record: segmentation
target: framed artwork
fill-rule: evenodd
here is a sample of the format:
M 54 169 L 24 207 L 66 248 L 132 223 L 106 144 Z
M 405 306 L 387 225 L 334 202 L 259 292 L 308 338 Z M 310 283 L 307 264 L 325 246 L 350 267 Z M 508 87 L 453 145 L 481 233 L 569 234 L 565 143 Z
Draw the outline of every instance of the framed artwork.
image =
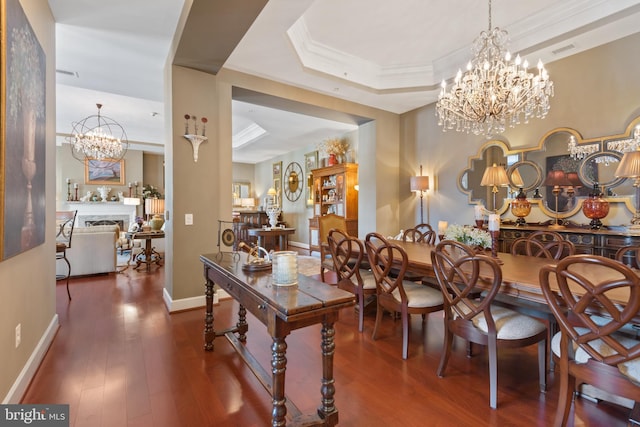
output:
M 278 203 L 281 204 L 282 186 L 282 161 L 273 163 L 273 187 L 277 193 Z
M 18 0 L 1 1 L 3 9 L 0 14 L 0 51 L 6 55 L 0 62 L 0 100 L 1 104 L 0 161 L 0 260 L 14 256 L 44 243 L 46 214 L 45 205 L 45 173 L 46 137 L 45 133 L 46 113 L 45 103 L 46 93 L 46 60 L 44 52 Z
M 85 184 L 99 184 L 125 185 L 124 168 L 124 159 L 119 160 L 107 159 L 102 160 L 92 159 L 85 159 Z
M 310 171 L 317 168 L 318 168 L 318 151 L 316 151 L 309 153 L 305 154 L 305 171 L 307 175 L 312 172 Z

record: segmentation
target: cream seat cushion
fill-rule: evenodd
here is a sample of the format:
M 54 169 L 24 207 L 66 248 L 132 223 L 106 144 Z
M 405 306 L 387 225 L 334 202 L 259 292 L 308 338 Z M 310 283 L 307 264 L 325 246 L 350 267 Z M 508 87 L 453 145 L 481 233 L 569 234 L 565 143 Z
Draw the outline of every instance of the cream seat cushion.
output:
M 431 307 L 443 304 L 443 297 L 441 291 L 432 288 L 427 286 L 410 281 L 403 280 L 403 285 L 408 301 L 408 307 L 414 308 Z M 398 289 L 393 290 L 393 295 L 398 301 L 402 300 Z
M 546 326 L 541 322 L 531 317 L 527 316 L 506 308 L 495 306 L 491 306 L 491 313 L 495 322 L 498 339 L 509 340 L 521 339 L 535 335 L 545 330 Z M 472 319 L 474 326 L 486 334 L 488 331 L 486 319 L 482 313 Z
M 640 385 L 640 358 L 617 365 L 620 372 L 627 377 L 633 382 Z M 589 342 L 598 352 L 604 355 L 611 355 L 616 353 L 614 350 L 600 339 Z M 578 363 L 585 363 L 592 357 L 585 351 L 576 344 L 578 343 L 572 342 L 574 351 L 574 360 Z M 562 332 L 557 332 L 552 339 L 551 346 L 553 353 L 560 358 L 560 344 Z M 625 348 L 630 348 L 639 343 L 639 341 L 623 336 L 618 336 L 617 339 Z M 575 328 L 579 334 L 587 333 L 589 329 L 583 328 Z
M 376 283 L 375 278 L 372 271 L 368 270 L 360 269 L 360 273 L 363 283 L 363 289 L 375 289 L 376 287 Z

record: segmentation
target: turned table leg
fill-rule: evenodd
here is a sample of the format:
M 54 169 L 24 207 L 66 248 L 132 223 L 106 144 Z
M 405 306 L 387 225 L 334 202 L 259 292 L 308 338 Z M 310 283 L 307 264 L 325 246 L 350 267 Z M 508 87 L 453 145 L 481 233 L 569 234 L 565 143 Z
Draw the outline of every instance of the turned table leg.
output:
M 285 418 L 287 411 L 286 407 L 285 388 L 286 354 L 286 350 L 287 346 L 284 338 L 273 337 L 271 367 L 272 365 L 272 427 L 286 426 L 286 422 Z

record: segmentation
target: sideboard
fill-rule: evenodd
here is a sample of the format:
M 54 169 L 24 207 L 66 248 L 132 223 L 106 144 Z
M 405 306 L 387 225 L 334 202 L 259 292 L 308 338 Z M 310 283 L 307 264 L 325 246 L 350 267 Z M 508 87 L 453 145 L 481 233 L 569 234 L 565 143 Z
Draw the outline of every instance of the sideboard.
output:
M 614 229 L 606 229 L 594 230 L 576 227 L 569 227 L 561 229 L 552 229 L 542 226 L 518 226 L 502 225 L 500 229 L 499 246 L 499 252 L 510 252 L 512 243 L 516 238 L 525 237 L 534 232 L 542 230 L 549 231 L 555 231 L 562 235 L 565 239 L 573 243 L 576 248 L 576 253 L 594 254 L 611 258 L 615 258 L 615 254 L 619 248 L 629 245 L 640 245 L 640 235 L 634 235 L 627 232 L 621 227 Z

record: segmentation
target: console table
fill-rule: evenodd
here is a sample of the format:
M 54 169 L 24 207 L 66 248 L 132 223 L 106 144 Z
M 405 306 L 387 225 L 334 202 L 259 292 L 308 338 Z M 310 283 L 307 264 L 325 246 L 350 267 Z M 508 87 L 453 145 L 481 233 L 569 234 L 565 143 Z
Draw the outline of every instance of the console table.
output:
M 249 228 L 247 232 L 249 236 L 257 236 L 258 240 L 258 245 L 265 248 L 267 250 L 274 249 L 277 245 L 277 250 L 282 251 L 288 250 L 288 235 L 295 233 L 296 229 L 294 228 L 274 227 L 269 228 Z M 273 240 L 273 247 L 269 248 L 268 249 L 265 241 L 266 239 Z M 276 237 L 278 241 L 276 246 Z
M 625 232 L 621 226 L 619 229 L 606 229 L 594 230 L 582 228 L 574 228 L 552 229 L 542 226 L 516 226 L 502 225 L 500 229 L 499 246 L 499 252 L 510 252 L 513 241 L 519 237 L 525 237 L 534 232 L 540 230 L 557 232 L 567 240 L 572 242 L 576 248 L 576 253 L 582 253 L 599 255 L 611 258 L 615 258 L 615 254 L 619 248 L 629 245 L 640 245 L 640 235 L 635 235 Z
M 207 254 L 200 257 L 204 265 L 206 307 L 204 335 L 204 349 L 211 352 L 214 348 L 214 338 L 223 336 L 229 341 L 264 387 L 272 396 L 272 426 L 285 426 L 287 414 L 289 419 L 288 425 L 310 425 L 333 426 L 338 423 L 338 411 L 334 404 L 335 388 L 333 374 L 334 334 L 334 323 L 338 320 L 340 309 L 355 305 L 355 296 L 350 293 L 300 274 L 297 286 L 284 287 L 272 285 L 271 271 L 244 272 L 242 265 L 246 260 L 246 253 L 236 257 L 228 257 L 223 254 Z M 285 338 L 291 331 L 320 323 L 322 324 L 320 346 L 322 359 L 321 402 L 316 414 L 304 416 L 285 394 L 286 348 Z M 272 340 L 271 377 L 242 343 L 246 342 L 248 327 L 246 320 L 247 310 L 266 326 Z M 239 303 L 238 321 L 234 327 L 219 332 L 214 329 L 213 295 L 214 284 L 220 286 Z

